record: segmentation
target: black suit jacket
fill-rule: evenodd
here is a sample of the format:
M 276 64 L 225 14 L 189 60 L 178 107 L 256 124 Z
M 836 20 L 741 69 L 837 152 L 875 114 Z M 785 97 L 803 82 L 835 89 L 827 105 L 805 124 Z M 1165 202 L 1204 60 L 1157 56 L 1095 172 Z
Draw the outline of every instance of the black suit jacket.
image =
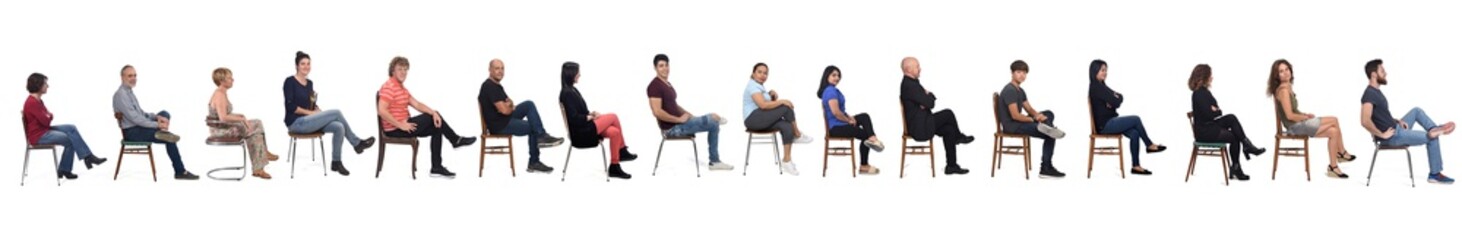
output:
M 932 120 L 936 97 L 928 93 L 922 85 L 919 80 L 908 76 L 904 76 L 900 89 L 900 101 L 903 108 L 903 117 L 907 126 L 908 134 L 916 140 L 921 141 L 927 141 L 933 137 L 935 131 Z

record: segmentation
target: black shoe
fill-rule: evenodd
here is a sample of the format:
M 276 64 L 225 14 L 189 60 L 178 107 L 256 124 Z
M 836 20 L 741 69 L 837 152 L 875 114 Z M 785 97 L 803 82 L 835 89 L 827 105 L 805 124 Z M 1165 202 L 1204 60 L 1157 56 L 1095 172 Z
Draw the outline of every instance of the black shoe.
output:
M 530 161 L 529 165 L 527 168 L 527 172 L 531 173 L 538 172 L 547 173 L 551 173 L 554 169 L 544 164 L 540 161 Z
M 335 162 L 332 162 L 330 170 L 333 171 L 337 172 L 339 175 L 344 176 L 349 176 L 350 172 L 344 167 L 342 162 L 338 161 L 333 161 Z
M 1063 178 L 1067 175 L 1052 167 L 1043 167 L 1039 172 L 1040 178 Z
M 1165 151 L 1167 148 L 1166 146 L 1162 145 L 1158 145 L 1158 148 L 1155 150 L 1151 149 L 1147 149 L 1146 153 L 1157 153 Z
M 175 180 L 198 180 L 199 176 L 187 171 L 184 171 L 184 172 L 177 174 L 174 175 Z
M 78 178 L 78 176 L 70 172 L 59 172 L 58 170 L 57 174 L 58 178 L 64 178 L 68 180 L 73 180 L 77 178 Z
M 950 164 L 952 165 L 947 165 L 945 169 L 944 170 L 944 174 L 949 175 L 959 174 L 961 175 L 966 174 L 970 171 L 967 169 L 959 167 L 961 166 Z
M 609 167 L 608 173 L 609 177 L 624 179 L 630 179 L 631 175 L 623 171 L 619 164 L 614 164 Z
M 364 150 L 365 150 L 375 144 L 376 138 L 374 137 L 370 137 L 368 138 L 360 141 L 354 146 L 354 150 L 355 150 L 357 154 L 362 154 Z
M 975 141 L 975 137 L 973 136 L 966 136 L 957 141 L 961 144 L 967 144 Z
M 1245 159 L 1246 161 L 1250 159 L 1252 155 L 1261 155 L 1266 152 L 1266 148 L 1246 148 L 1245 153 L 1244 151 Z
M 452 147 L 455 148 L 459 148 L 465 146 L 470 145 L 476 142 L 477 139 L 474 137 L 462 137 L 452 143 Z
M 1349 178 L 1348 174 L 1342 173 L 1339 170 L 1337 166 L 1329 166 L 1327 172 L 1327 176 L 1334 177 L 1334 178 L 1347 179 Z
M 449 178 L 447 179 L 455 178 L 456 174 L 447 170 L 446 168 L 442 167 L 437 167 L 439 168 L 434 168 L 430 171 L 430 175 L 433 177 L 444 178 Z
M 83 158 L 85 159 L 84 160 L 84 166 L 88 169 L 92 169 L 94 165 L 99 165 L 107 161 L 107 159 L 105 158 L 99 158 L 94 155 Z
M 1337 153 L 1337 157 L 1340 161 L 1345 162 L 1355 161 L 1356 157 L 1355 155 L 1344 152 L 1339 152 L 1341 153 Z
M 538 143 L 537 143 L 540 148 L 548 148 L 555 147 L 561 145 L 564 141 L 564 139 L 546 134 L 543 134 L 539 139 Z
M 1150 171 L 1145 169 L 1139 170 L 1134 168 L 1130 170 L 1130 173 L 1134 175 L 1150 175 L 1153 173 Z
M 621 162 L 630 161 L 636 160 L 638 156 L 632 153 L 627 150 L 627 147 L 626 147 L 619 149 L 620 159 Z
M 1250 178 L 1250 176 L 1243 173 L 1242 168 L 1239 168 L 1235 167 L 1230 170 L 1230 174 L 1229 178 L 1231 179 L 1235 179 L 1241 181 L 1248 181 Z

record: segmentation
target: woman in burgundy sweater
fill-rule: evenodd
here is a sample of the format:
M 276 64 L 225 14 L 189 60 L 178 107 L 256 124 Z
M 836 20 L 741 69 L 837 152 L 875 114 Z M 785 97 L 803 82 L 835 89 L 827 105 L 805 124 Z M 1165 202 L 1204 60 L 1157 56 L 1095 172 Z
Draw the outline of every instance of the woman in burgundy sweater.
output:
M 48 79 L 44 74 L 34 73 L 29 76 L 27 83 L 27 89 L 30 94 L 23 107 L 23 119 L 28 145 L 59 145 L 64 148 L 57 172 L 57 178 L 76 179 L 77 175 L 71 173 L 72 163 L 76 156 L 81 156 L 87 169 L 103 163 L 108 159 L 96 157 L 82 138 L 75 126 L 67 124 L 59 125 L 50 125 L 54 117 L 47 109 L 41 99 L 42 95 L 46 94 L 49 87 L 47 83 Z

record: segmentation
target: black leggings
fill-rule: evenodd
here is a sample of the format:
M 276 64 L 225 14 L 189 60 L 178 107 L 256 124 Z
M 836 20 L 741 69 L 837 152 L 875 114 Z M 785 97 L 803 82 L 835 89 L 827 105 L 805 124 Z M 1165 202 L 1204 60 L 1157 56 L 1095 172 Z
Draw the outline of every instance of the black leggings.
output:
M 1256 148 L 1246 136 L 1242 126 L 1236 116 L 1231 115 L 1225 115 L 1215 120 L 1211 126 L 1207 127 L 1194 136 L 1196 140 L 1202 142 L 1221 142 L 1229 144 L 1228 154 L 1231 162 L 1232 168 L 1240 168 L 1240 163 L 1239 158 L 1241 153 L 1248 149 Z
M 829 130 L 828 135 L 835 137 L 850 137 L 865 141 L 875 135 L 870 117 L 866 113 L 853 116 L 857 123 L 856 125 L 845 125 L 833 127 Z M 869 165 L 868 161 L 869 155 L 869 147 L 863 144 L 859 144 L 859 152 L 861 152 L 861 165 Z

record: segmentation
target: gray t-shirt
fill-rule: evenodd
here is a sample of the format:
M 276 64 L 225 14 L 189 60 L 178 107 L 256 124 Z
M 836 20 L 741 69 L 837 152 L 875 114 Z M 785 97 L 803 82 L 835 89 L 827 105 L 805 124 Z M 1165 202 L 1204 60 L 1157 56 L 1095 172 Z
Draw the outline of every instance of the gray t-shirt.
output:
M 1017 112 L 1015 113 L 1022 113 L 1024 110 L 1023 105 L 1027 100 L 1027 96 L 1023 89 L 1017 87 L 1013 84 L 1007 84 L 1002 90 L 1000 94 L 999 104 L 996 108 L 997 116 L 1003 126 L 1011 126 L 1019 123 L 1010 116 L 1009 105 L 1012 104 L 1016 104 Z

